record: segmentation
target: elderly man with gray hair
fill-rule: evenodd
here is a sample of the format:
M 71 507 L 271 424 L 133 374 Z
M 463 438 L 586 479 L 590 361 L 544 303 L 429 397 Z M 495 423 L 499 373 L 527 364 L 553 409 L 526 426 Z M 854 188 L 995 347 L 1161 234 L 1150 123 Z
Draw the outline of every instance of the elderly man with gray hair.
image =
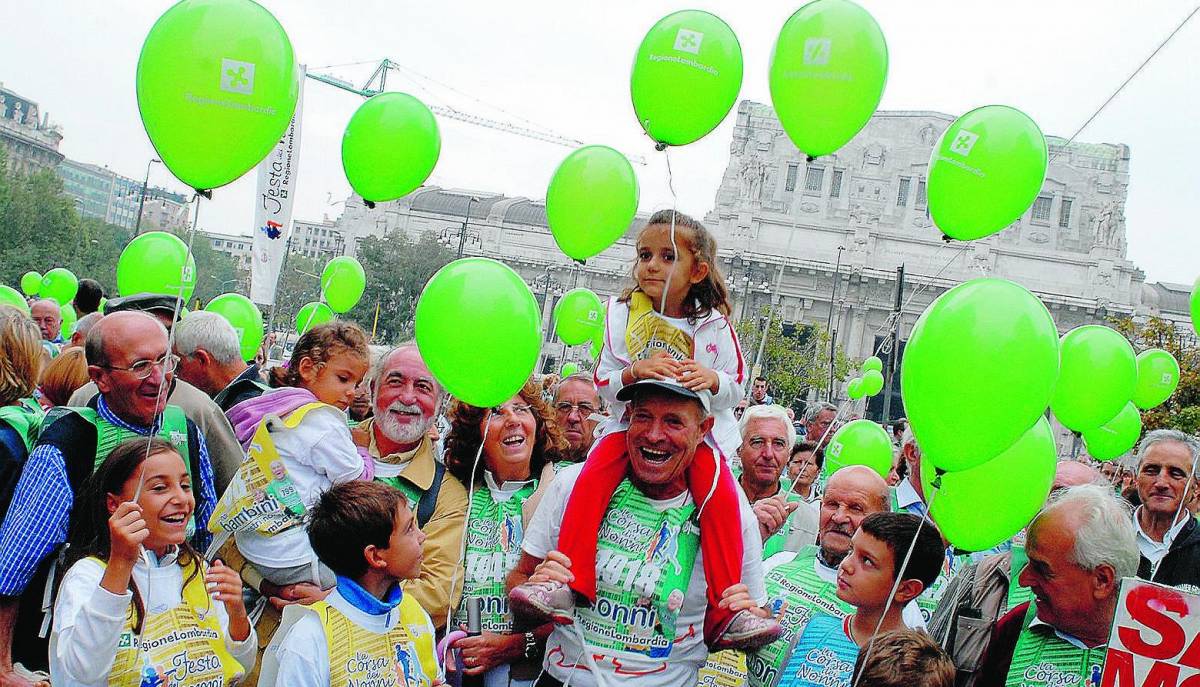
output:
M 259 396 L 269 387 L 261 379 L 259 367 L 255 364 L 247 364 L 242 358 L 239 335 L 228 321 L 216 312 L 196 311 L 187 315 L 175 327 L 174 352 L 180 358 L 177 371 L 178 376 L 210 396 L 224 413 L 242 401 Z
M 1103 485 L 1086 485 L 1068 488 L 1056 495 L 1028 527 L 1027 564 L 1019 573 L 1019 584 L 1032 589 L 1035 599 L 1012 609 L 997 624 L 980 670 L 980 687 L 1072 685 L 1098 685 L 1102 673 L 1110 629 L 1116 609 L 1122 578 L 1136 575 L 1139 557 L 1129 506 Z
M 824 448 L 836 430 L 833 425 L 838 413 L 836 405 L 826 402 L 815 402 L 808 405 L 804 413 L 803 422 L 806 440 L 816 444 L 818 448 Z
M 784 550 L 795 551 L 815 542 L 818 523 L 817 511 L 791 490 L 791 482 L 782 476 L 795 442 L 795 431 L 783 407 L 772 404 L 748 406 L 739 423 L 741 442 L 738 452 L 742 468 L 739 483 L 758 519 L 763 542 L 764 559 Z
M 1196 489 L 1195 469 L 1200 452 L 1200 442 L 1194 437 L 1174 429 L 1160 429 L 1149 432 L 1142 440 L 1137 451 L 1136 486 L 1141 505 L 1135 510 L 1133 516 L 1141 558 L 1138 576 L 1168 585 L 1183 587 L 1192 592 L 1200 592 L 1200 529 L 1195 518 L 1185 506 Z

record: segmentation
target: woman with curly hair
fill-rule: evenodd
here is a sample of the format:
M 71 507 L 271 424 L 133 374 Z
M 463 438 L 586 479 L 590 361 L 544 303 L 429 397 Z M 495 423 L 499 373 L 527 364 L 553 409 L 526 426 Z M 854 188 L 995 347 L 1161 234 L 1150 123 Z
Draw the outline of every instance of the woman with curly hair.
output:
M 455 616 L 455 624 L 466 624 L 470 605 L 479 604 L 482 634 L 458 640 L 452 645 L 462 652 L 462 665 L 458 667 L 476 684 L 506 684 L 515 687 L 531 685 L 539 670 L 548 629 L 525 633 L 514 632 L 505 586 L 506 577 L 519 561 L 524 531 L 568 445 L 549 406 L 543 399 L 538 385 L 530 381 L 510 401 L 489 410 L 454 401 L 448 411 L 452 426 L 447 438 L 445 453 L 448 470 L 472 491 L 466 536 L 465 577 L 462 599 Z

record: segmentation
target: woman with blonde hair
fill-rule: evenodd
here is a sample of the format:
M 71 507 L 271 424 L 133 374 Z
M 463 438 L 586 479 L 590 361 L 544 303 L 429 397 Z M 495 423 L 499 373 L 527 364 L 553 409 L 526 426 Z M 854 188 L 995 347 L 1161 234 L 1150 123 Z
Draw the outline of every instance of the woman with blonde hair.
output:
M 41 372 L 44 359 L 41 334 L 36 324 L 22 312 L 10 306 L 0 306 L 0 519 L 5 513 L 26 458 L 34 443 L 42 415 L 41 409 L 31 396 Z

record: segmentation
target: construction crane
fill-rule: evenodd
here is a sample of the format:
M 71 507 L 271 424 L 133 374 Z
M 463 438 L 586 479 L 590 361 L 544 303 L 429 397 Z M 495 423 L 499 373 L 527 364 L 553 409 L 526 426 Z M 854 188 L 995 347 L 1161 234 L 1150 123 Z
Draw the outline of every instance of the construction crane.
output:
M 540 130 L 522 126 L 508 122 L 475 115 L 452 107 L 440 105 L 430 105 L 430 109 L 438 115 L 455 120 L 565 147 L 576 148 L 584 145 L 583 141 L 563 136 L 547 130 Z M 361 88 L 356 87 L 349 81 L 329 75 L 311 72 L 305 72 L 307 77 L 366 98 L 379 94 L 386 90 L 387 75 L 390 70 L 401 70 L 400 65 L 385 57 Z M 642 156 L 626 155 L 630 162 L 644 166 L 648 163 Z

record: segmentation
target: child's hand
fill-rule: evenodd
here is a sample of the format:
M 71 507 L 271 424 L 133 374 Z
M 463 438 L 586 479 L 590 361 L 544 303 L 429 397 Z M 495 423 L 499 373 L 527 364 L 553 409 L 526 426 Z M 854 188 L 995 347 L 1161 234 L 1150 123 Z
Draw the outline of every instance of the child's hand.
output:
M 660 350 L 647 359 L 635 361 L 631 366 L 630 370 L 635 380 L 656 379 L 674 379 L 680 374 L 680 364 L 664 352 Z
M 533 583 L 556 582 L 567 584 L 574 580 L 574 576 L 569 570 L 572 564 L 569 558 L 564 554 L 558 551 L 550 551 L 545 560 L 536 567 L 528 582 Z
M 726 609 L 735 612 L 746 610 L 759 617 L 765 618 L 769 617 L 769 613 L 758 605 L 749 593 L 748 587 L 744 584 L 735 584 L 725 590 L 719 603 L 719 608 Z
M 229 630 L 231 639 L 238 642 L 247 640 L 250 632 L 250 627 L 244 603 L 242 591 L 242 580 L 236 571 L 217 559 L 211 565 L 205 575 L 206 588 L 213 599 L 223 603 L 229 620 Z
M 704 366 L 693 360 L 683 360 L 679 365 L 680 375 L 677 380 L 691 391 L 707 390 L 714 394 L 719 390 L 720 380 L 716 372 Z
M 311 583 L 298 583 L 281 587 L 279 595 L 271 597 L 268 601 L 281 611 L 285 606 L 297 603 L 308 605 L 325 599 L 332 590 L 323 590 Z
M 140 554 L 140 547 L 149 534 L 148 527 L 142 516 L 142 508 L 135 502 L 123 502 L 109 518 L 108 525 L 110 532 L 110 558 L 131 563 L 135 562 Z

